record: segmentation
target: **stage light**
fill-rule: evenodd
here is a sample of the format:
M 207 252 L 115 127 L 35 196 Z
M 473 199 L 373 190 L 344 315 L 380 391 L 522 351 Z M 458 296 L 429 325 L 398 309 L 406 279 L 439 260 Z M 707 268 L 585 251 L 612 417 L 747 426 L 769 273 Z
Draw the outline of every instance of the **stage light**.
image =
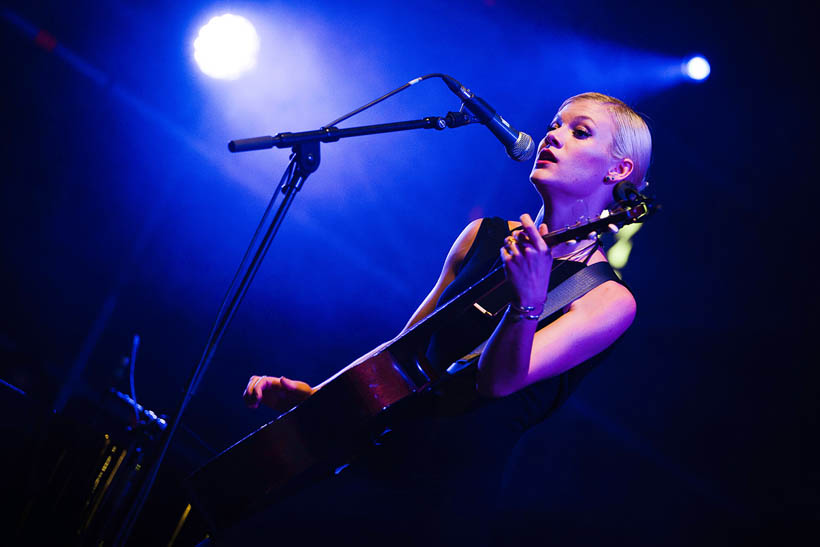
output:
M 259 38 L 253 25 L 243 17 L 231 14 L 224 14 L 213 18 L 200 29 L 197 37 L 194 42 L 194 57 L 203 73 L 215 78 L 232 80 L 236 79 L 255 66 L 259 49 Z
M 683 64 L 683 71 L 685 75 L 694 80 L 699 81 L 705 80 L 709 75 L 711 70 L 708 62 L 703 56 L 694 56 Z

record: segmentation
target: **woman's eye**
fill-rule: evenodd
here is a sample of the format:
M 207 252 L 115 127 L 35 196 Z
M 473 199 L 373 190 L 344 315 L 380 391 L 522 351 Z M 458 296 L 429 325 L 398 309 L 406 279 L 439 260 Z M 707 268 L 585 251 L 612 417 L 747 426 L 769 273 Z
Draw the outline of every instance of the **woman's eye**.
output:
M 579 128 L 575 128 L 573 131 L 574 136 L 578 138 L 587 138 L 592 135 L 585 129 L 580 127 Z

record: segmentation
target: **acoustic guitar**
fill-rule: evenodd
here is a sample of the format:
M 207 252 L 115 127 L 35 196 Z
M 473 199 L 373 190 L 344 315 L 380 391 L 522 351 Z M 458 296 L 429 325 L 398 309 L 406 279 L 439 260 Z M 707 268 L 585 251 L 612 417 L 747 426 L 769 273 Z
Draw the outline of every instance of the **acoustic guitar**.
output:
M 487 308 L 486 300 L 503 293 L 506 284 L 503 266 L 499 266 L 473 285 L 393 340 L 333 376 L 308 398 L 223 451 L 192 474 L 186 481 L 194 502 L 216 530 L 232 525 L 265 505 L 281 500 L 294 491 L 329 474 L 346 463 L 390 425 L 391 411 L 410 398 L 434 386 L 447 375 L 446 370 L 434 367 L 424 356 L 431 336 L 470 307 Z M 658 207 L 639 193 L 632 199 L 619 202 L 616 208 L 588 221 L 549 233 L 543 238 L 550 247 L 571 240 L 581 240 L 594 232 L 599 234 L 624 225 L 644 220 Z M 464 348 L 464 355 L 474 348 Z

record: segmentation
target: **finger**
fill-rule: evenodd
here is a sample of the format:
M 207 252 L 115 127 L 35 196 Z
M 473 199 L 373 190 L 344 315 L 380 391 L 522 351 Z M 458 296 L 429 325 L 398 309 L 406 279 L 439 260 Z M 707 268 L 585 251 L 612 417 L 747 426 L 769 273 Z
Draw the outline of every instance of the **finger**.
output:
M 254 393 L 258 407 L 259 402 L 263 401 L 264 393 L 264 389 L 269 386 L 272 382 L 273 378 L 268 377 L 264 376 L 259 378 L 261 379 L 254 385 Z
M 513 241 L 511 245 L 508 247 L 508 251 L 511 255 L 513 257 L 520 257 L 521 255 L 522 244 L 516 241 Z
M 259 401 L 255 393 L 254 389 L 256 385 L 259 381 L 260 377 L 256 376 L 252 376 L 243 394 L 243 399 L 246 405 L 251 408 L 255 408 L 258 407 Z
M 531 235 L 527 228 L 534 224 L 529 214 L 525 213 L 519 216 L 521 223 L 520 230 L 516 234 L 516 238 L 520 241 L 523 239 L 530 238 Z
M 504 249 L 512 256 L 520 256 L 520 250 L 518 247 L 518 243 L 515 236 L 510 235 L 505 238 Z
M 547 245 L 543 238 L 538 228 L 532 220 L 527 213 L 521 215 L 521 224 L 522 232 L 519 236 L 518 241 L 522 245 L 521 249 L 530 248 L 542 253 L 547 250 Z
M 245 397 L 251 394 L 254 386 L 259 379 L 259 377 L 257 376 L 251 376 L 247 385 L 243 393 L 243 397 Z
M 525 214 L 521 216 L 522 225 L 530 244 L 536 249 L 543 252 L 547 249 L 546 243 L 543 240 L 537 226 L 534 223 L 528 214 Z

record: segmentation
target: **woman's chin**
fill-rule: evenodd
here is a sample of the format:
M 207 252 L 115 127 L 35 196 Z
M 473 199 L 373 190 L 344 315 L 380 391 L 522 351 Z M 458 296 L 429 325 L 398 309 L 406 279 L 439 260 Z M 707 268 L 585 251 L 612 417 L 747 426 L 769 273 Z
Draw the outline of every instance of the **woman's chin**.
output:
M 549 185 L 553 182 L 553 178 L 547 170 L 534 168 L 531 172 L 529 177 L 532 184 L 536 185 L 537 187 L 541 187 Z

